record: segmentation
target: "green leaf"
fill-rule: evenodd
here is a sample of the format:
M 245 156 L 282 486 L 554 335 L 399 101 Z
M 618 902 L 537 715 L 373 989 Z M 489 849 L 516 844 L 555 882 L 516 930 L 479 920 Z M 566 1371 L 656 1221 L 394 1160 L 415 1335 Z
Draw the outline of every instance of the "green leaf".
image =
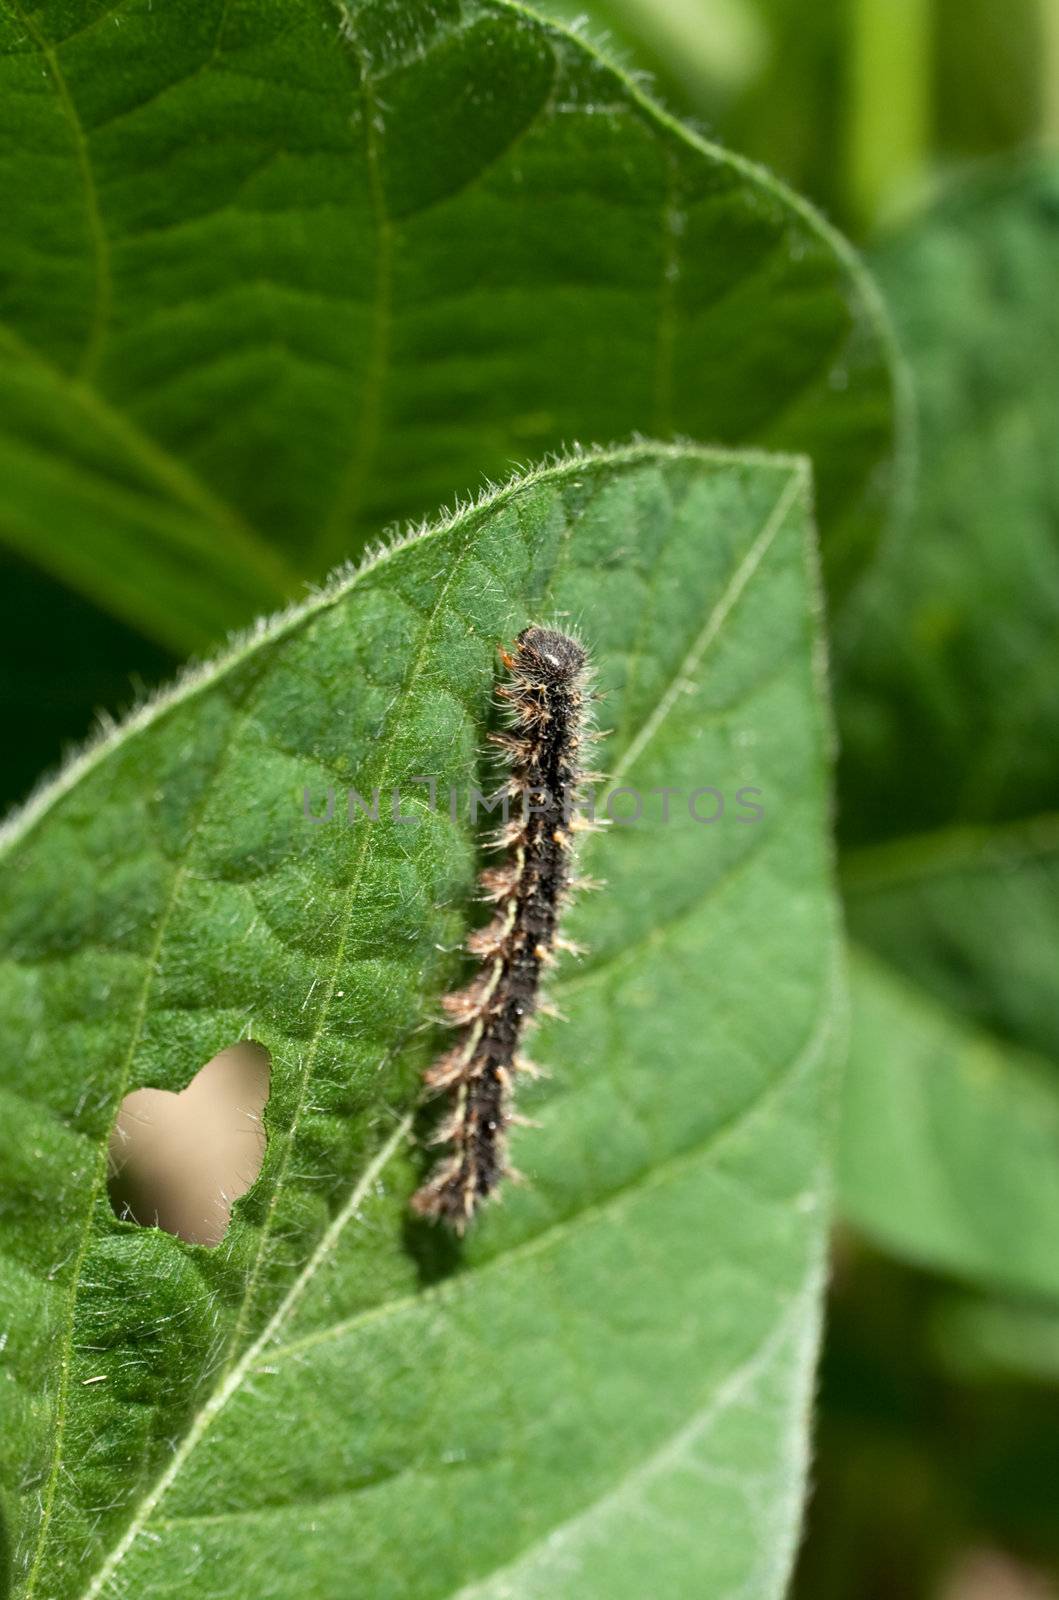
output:
M 965 1295 L 951 1295 L 936 1308 L 932 1320 L 932 1335 L 940 1363 L 957 1379 L 966 1383 L 985 1384 L 1017 1380 L 1032 1384 L 1059 1385 L 1059 1314 L 1054 1307 Z
M 1053 968 L 1059 941 L 1059 691 L 1055 662 L 1059 623 L 1059 475 L 1054 444 L 1059 414 L 1059 315 L 1052 290 L 1059 259 L 1059 164 L 1042 158 L 964 185 L 878 258 L 914 365 L 920 402 L 923 459 L 919 500 L 905 537 L 884 554 L 840 647 L 842 817 L 846 836 L 863 846 L 845 855 L 849 928 L 873 959 L 858 982 L 842 1161 L 843 1206 L 863 1227 L 904 1254 L 1004 1287 L 1059 1293 L 1059 1005 Z
M 1046 815 L 1020 825 L 953 829 L 846 854 L 842 864 L 849 928 L 864 945 L 940 1003 L 1004 1042 L 1019 1043 L 1059 1063 L 1059 1008 L 1056 1004 L 1054 958 L 1059 942 L 1059 815 Z
M 289 1597 L 546 1595 L 782 1594 L 797 1532 L 822 1277 L 838 936 L 827 839 L 827 729 L 805 463 L 646 445 L 537 472 L 405 543 L 241 643 L 92 749 L 8 831 L 2 863 L 3 1197 L 0 1218 L 9 1382 L 0 1387 L 0 1426 L 20 1597 Z M 583 866 L 609 881 L 569 918 L 592 953 L 554 986 L 566 1020 L 544 1024 L 533 1053 L 554 1070 L 524 1101 L 543 1126 L 519 1136 L 514 1157 L 530 1176 L 456 1248 L 407 1216 L 422 1159 L 407 1137 L 441 991 L 458 973 L 457 944 L 471 920 L 478 831 L 444 797 L 475 782 L 501 642 L 533 618 L 577 616 L 608 696 L 610 782 L 644 794 L 644 824 L 611 827 L 589 842 Z M 116 1220 L 104 1190 L 106 1137 L 124 1092 L 141 1085 L 177 1090 L 220 1047 L 250 1035 L 272 1054 L 265 1165 L 215 1251 Z M 418 824 L 357 823 L 305 821 L 301 793 L 399 787 Z M 762 819 L 693 823 L 685 796 L 701 786 L 761 790 Z M 440 786 L 436 813 L 413 779 L 431 773 Z M 662 824 L 660 786 L 683 792 Z
M 1005 1288 L 1059 1297 L 1059 1095 L 1055 1065 L 979 1032 L 865 955 L 852 961 L 853 1029 L 845 1083 L 839 1181 L 844 1216 L 887 1249 L 909 1259 Z
M 970 1313 L 973 1297 L 928 1273 L 897 1264 L 848 1234 L 840 1235 L 828 1309 L 827 1340 L 820 1376 L 810 1523 L 791 1594 L 799 1600 L 849 1600 L 872 1584 L 877 1595 L 938 1596 L 940 1577 L 972 1548 L 1030 1552 L 1050 1573 L 1055 1567 L 1054 1484 L 1048 1470 L 1059 1413 L 1059 1394 L 1037 1384 L 1012 1382 L 1014 1361 L 1003 1376 L 999 1317 L 976 1349 L 951 1314 L 958 1298 Z M 1016 1309 L 1026 1319 L 1027 1357 L 1031 1338 L 1044 1355 L 1047 1320 L 1039 1315 L 1037 1336 L 1031 1332 L 1031 1306 L 1026 1301 Z M 971 1591 L 982 1600 L 998 1600 L 1005 1591 L 999 1569 L 992 1585 Z M 987 1342 L 996 1345 L 992 1373 L 986 1374 Z M 1015 1302 L 991 1308 L 1016 1313 Z M 1027 1359 L 1021 1378 L 1034 1377 Z M 1015 1326 L 1008 1337 L 1015 1356 Z
M 642 432 L 801 451 L 813 458 L 830 592 L 837 597 L 869 555 L 884 507 L 894 427 L 888 331 L 872 284 L 842 239 L 771 178 L 686 131 L 576 37 L 505 0 L 285 0 L 118 0 L 49 0 L 33 9 L 18 0 L 0 18 L 0 172 L 7 210 L 0 249 L 0 537 L 171 645 L 195 648 L 360 548 L 390 520 L 417 515 L 550 448 Z
M 902 539 L 892 541 L 873 573 L 866 600 L 848 625 L 855 642 L 841 654 L 843 827 L 854 843 L 948 824 L 1027 818 L 1059 805 L 1059 455 L 1059 310 L 1053 290 L 1059 266 L 1059 161 L 1048 156 L 965 183 L 874 258 L 912 364 L 918 399 L 921 464 L 917 502 Z
M 845 1087 L 839 1183 L 844 1213 L 865 1231 L 906 1256 L 994 1285 L 1059 1297 L 1059 1013 L 1055 993 L 1055 952 L 1059 947 L 1059 816 L 1046 816 L 1020 826 L 957 829 L 846 854 L 843 873 L 849 929 L 867 955 L 854 961 L 852 1043 Z

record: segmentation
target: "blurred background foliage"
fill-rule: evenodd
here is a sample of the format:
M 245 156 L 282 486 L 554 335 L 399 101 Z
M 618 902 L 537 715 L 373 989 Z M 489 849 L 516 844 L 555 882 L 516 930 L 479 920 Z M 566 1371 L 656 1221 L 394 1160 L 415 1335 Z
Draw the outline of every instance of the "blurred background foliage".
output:
M 867 253 L 882 282 L 918 380 L 923 456 L 916 541 L 890 547 L 835 654 L 844 744 L 839 827 L 858 852 L 949 825 L 990 827 L 1059 812 L 1059 672 L 1053 671 L 1057 599 L 1055 423 L 1059 418 L 1059 326 L 1055 306 L 1059 181 L 1046 152 L 1059 138 L 1059 0 L 592 0 L 549 0 L 540 8 L 576 26 L 708 137 L 770 167 L 815 202 Z M 847 1227 L 836 1245 L 811 1507 L 796 1589 L 797 1600 L 1055 1600 L 1059 1593 L 1059 1313 L 1053 1299 L 1006 1285 L 898 1245 L 888 1255 Z M 0 546 L 0 691 L 8 713 L 2 801 L 16 802 L 102 709 L 117 714 L 138 689 L 168 677 L 178 658 L 153 636 L 146 604 L 143 633 Z M 955 1008 L 1006 1041 L 1045 1053 L 1055 1020 L 1054 949 L 1048 1026 L 993 1009 L 985 966 L 932 926 L 939 983 L 966 993 Z M 999 767 L 963 770 L 980 724 L 990 728 Z M 1005 924 L 984 930 L 999 951 L 1019 938 L 1019 911 L 1008 906 Z M 1007 748 L 1013 681 L 1029 685 L 1017 704 L 1017 746 Z M 956 906 L 952 922 L 975 922 L 974 901 Z M 1030 892 L 1012 869 L 1004 880 L 1013 897 Z M 1033 861 L 1055 860 L 1057 828 Z
M 822 0 L 590 0 L 546 0 L 537 8 L 573 27 L 635 75 L 671 110 L 709 137 L 769 167 L 808 197 L 864 249 L 920 208 L 971 160 L 995 158 L 1022 146 L 1059 142 L 1059 0 Z M 144 595 L 142 634 L 95 604 L 90 583 L 79 592 L 6 549 L 0 528 L 0 622 L 11 645 L 0 665 L 0 697 L 14 709 L 21 736 L 9 746 L 0 783 L 0 806 L 20 799 L 70 742 L 83 738 L 87 720 L 96 709 L 120 710 L 143 685 L 163 680 L 179 662 L 156 622 L 169 597 Z M 40 623 L 59 616 L 58 630 Z
M 1059 3 L 1055 0 L 814 0 L 591 0 L 549 0 L 541 9 L 579 27 L 627 66 L 644 71 L 666 104 L 710 137 L 764 164 L 816 202 L 848 235 L 862 242 L 880 225 L 909 210 L 954 164 L 1059 136 Z

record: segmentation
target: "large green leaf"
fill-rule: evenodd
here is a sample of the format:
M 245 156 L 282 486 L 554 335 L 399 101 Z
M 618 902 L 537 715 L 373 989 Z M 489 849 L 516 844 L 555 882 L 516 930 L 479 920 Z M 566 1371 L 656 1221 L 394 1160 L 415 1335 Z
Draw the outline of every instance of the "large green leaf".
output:
M 1059 1296 L 1059 1099 L 1055 1065 L 977 1031 L 864 955 L 853 963 L 852 991 L 854 1024 L 845 1088 L 839 1177 L 844 1215 L 883 1245 L 909 1259 L 992 1284 L 1042 1295 Z
M 984 1384 L 1015 1380 L 1059 1388 L 1059 1314 L 1053 1306 L 952 1292 L 935 1310 L 931 1332 L 940 1358 L 954 1376 L 965 1382 Z
M 805 462 L 645 446 L 571 462 L 529 477 L 394 550 L 241 644 L 92 749 L 7 832 L 2 863 L 3 1185 L 0 1215 L 7 1368 L 0 1423 L 18 1595 L 37 1600 L 269 1596 L 274 1600 L 449 1596 L 782 1596 L 798 1524 L 820 1295 L 838 938 L 827 841 L 827 728 Z M 571 930 L 592 952 L 556 984 L 565 1020 L 546 1024 L 533 1052 L 555 1071 L 525 1099 L 543 1127 L 520 1136 L 515 1157 L 531 1176 L 457 1248 L 407 1217 L 420 1162 L 408 1134 L 439 992 L 453 977 L 472 905 L 477 830 L 449 818 L 446 789 L 481 780 L 478 761 L 494 681 L 496 644 L 536 617 L 578 617 L 608 695 L 610 781 L 644 793 L 644 821 L 593 838 L 584 864 L 609 884 L 576 907 Z M 266 1163 L 216 1251 L 114 1218 L 104 1188 L 106 1136 L 124 1092 L 142 1084 L 178 1090 L 218 1048 L 251 1035 L 272 1053 Z M 418 825 L 394 822 L 313 824 L 302 817 L 302 790 L 353 785 L 364 795 L 399 784 Z M 706 784 L 729 794 L 729 810 L 713 827 L 690 820 L 686 793 Z M 764 817 L 748 825 L 730 803 L 740 786 L 759 789 Z M 414 778 L 434 774 L 443 803 L 433 814 Z M 683 791 L 662 823 L 660 787 Z
M 1032 1301 L 985 1297 L 895 1262 L 845 1233 L 840 1240 L 828 1307 L 827 1340 L 819 1380 L 819 1406 L 810 1525 L 791 1594 L 799 1600 L 844 1600 L 869 1594 L 893 1600 L 919 1600 L 943 1594 L 997 1600 L 1008 1591 L 999 1570 L 991 1586 L 950 1588 L 943 1576 L 973 1548 L 1018 1552 L 1050 1574 L 1056 1570 L 1059 1534 L 1055 1526 L 1053 1475 L 1048 1471 L 1059 1421 L 1059 1389 L 1045 1390 L 1037 1379 L 1047 1378 L 1049 1323 L 1043 1307 L 1034 1314 Z M 1014 1591 L 1030 1600 L 1034 1584 Z
M 1056 953 L 1059 949 L 1059 817 L 1042 817 L 1027 825 L 953 830 L 847 854 L 844 873 L 849 930 L 871 955 L 854 962 L 854 1025 L 845 1092 L 840 1183 L 845 1214 L 888 1246 L 909 1256 L 990 1283 L 1059 1297 L 1059 1012 L 1055 990 Z
M 919 382 L 923 458 L 919 502 L 905 537 L 886 550 L 841 649 L 842 820 L 848 838 L 869 842 L 845 857 L 850 928 L 877 964 L 864 967 L 847 1092 L 842 1184 L 847 1212 L 894 1249 L 1000 1286 L 1059 1293 L 1059 995 L 1054 978 L 1059 936 L 1059 474 L 1055 445 L 1059 416 L 1059 315 L 1053 290 L 1059 262 L 1059 164 L 1044 157 L 961 187 L 878 257 Z
M 1047 156 L 964 184 L 874 257 L 913 367 L 918 402 L 921 461 L 918 498 L 903 535 L 886 548 L 850 627 L 856 645 L 842 652 L 843 828 L 855 843 L 960 822 L 1020 819 L 1059 804 L 1059 451 L 1059 304 L 1053 291 L 1059 267 L 1059 160 Z
M 6 202 L 0 253 L 0 537 L 178 648 L 195 648 L 360 547 L 390 519 L 419 514 L 545 450 L 641 432 L 798 450 L 813 457 L 830 590 L 837 596 L 873 547 L 894 433 L 888 336 L 871 282 L 837 234 L 772 179 L 687 132 L 576 38 L 505 0 L 287 0 L 281 8 L 262 0 L 5 1 L 0 12 L 0 179 Z

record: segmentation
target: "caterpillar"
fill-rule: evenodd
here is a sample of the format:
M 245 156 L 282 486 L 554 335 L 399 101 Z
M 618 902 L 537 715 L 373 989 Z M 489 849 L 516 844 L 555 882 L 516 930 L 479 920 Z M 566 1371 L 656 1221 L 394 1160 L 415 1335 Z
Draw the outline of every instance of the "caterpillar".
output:
M 520 632 L 512 652 L 499 651 L 509 679 L 496 690 L 507 714 L 508 728 L 490 736 L 509 770 L 505 793 L 521 813 L 504 824 L 491 842 L 505 853 L 501 864 L 485 868 L 478 877 L 482 896 L 496 906 L 491 922 L 471 934 L 464 948 L 481 963 L 472 983 L 443 997 L 442 1008 L 463 1036 L 439 1056 L 424 1074 L 424 1097 L 447 1099 L 446 1112 L 428 1142 L 449 1147 L 411 1202 L 417 1214 L 448 1223 L 459 1235 L 506 1178 L 519 1178 L 507 1159 L 508 1128 L 520 1121 L 513 1108 L 515 1077 L 538 1070 L 520 1054 L 521 1039 L 534 1013 L 543 1009 L 540 994 L 542 976 L 560 951 L 581 953 L 559 933 L 560 914 L 573 889 L 593 886 L 572 874 L 573 835 L 594 825 L 575 811 L 582 784 L 599 776 L 583 771 L 583 751 L 593 737 L 586 715 L 588 661 L 586 649 L 568 634 L 533 625 Z

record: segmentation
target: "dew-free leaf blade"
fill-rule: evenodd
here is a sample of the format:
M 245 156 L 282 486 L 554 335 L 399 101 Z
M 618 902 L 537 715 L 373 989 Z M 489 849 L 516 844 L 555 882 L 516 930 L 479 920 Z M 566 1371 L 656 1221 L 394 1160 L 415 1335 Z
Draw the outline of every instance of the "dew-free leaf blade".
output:
M 891 1249 L 988 1284 L 1048 1296 L 1059 1295 L 1059 1021 L 1055 1001 L 1055 953 L 1059 946 L 1059 817 L 1004 827 L 955 829 L 847 854 L 844 876 L 849 927 L 863 953 L 854 961 L 852 1051 L 846 1077 L 839 1182 L 844 1214 Z
M 874 960 L 860 955 L 852 964 L 851 993 L 854 1021 L 845 1083 L 839 1181 L 841 1205 L 846 1218 L 887 1249 L 903 1257 L 996 1288 L 1059 1298 L 1059 1092 L 1055 1064 L 979 1031 Z
M 904 537 L 885 551 L 839 653 L 842 820 L 850 841 L 867 841 L 846 853 L 844 870 L 850 931 L 887 974 L 861 991 L 870 1011 L 856 1026 L 846 1101 L 851 1115 L 842 1166 L 848 1211 L 893 1248 L 985 1282 L 1054 1294 L 1057 1231 L 1059 1036 L 1055 959 L 1059 943 L 1059 701 L 1054 663 L 1059 614 L 1059 487 L 1054 444 L 1059 407 L 1058 365 L 1046 354 L 1059 340 L 1052 284 L 1059 261 L 1059 165 L 1043 155 L 969 176 L 876 256 L 915 369 L 922 426 L 921 479 L 916 510 Z
M 843 872 L 850 929 L 859 942 L 930 997 L 979 1029 L 1059 1063 L 1059 1014 L 1055 993 L 1055 953 L 1059 945 L 1059 814 L 1044 814 L 1031 820 L 1005 825 L 955 827 L 845 854 Z
M 576 460 L 529 477 L 410 541 L 253 638 L 107 740 L 16 823 L 5 841 L 2 1004 L 10 1020 L 2 1236 L 12 1382 L 0 1389 L 19 1596 L 58 1600 L 215 1594 L 344 1600 L 352 1591 L 418 1597 L 501 1592 L 509 1569 L 530 1594 L 783 1592 L 797 1530 L 822 1275 L 832 1040 L 840 1014 L 836 920 L 827 841 L 828 739 L 805 462 L 648 446 Z M 565 1019 L 544 1025 L 533 1051 L 554 1073 L 523 1096 L 541 1128 L 520 1132 L 514 1158 L 530 1177 L 457 1248 L 407 1216 L 422 1160 L 407 1139 L 420 1070 L 437 1043 L 437 998 L 459 967 L 456 945 L 472 919 L 478 829 L 467 819 L 497 668 L 495 648 L 532 620 L 576 618 L 605 688 L 611 782 L 643 795 L 644 820 L 593 837 L 584 864 L 609 885 L 574 908 L 570 931 L 592 951 L 554 984 Z M 139 1084 L 178 1090 L 219 1047 L 250 1035 L 273 1061 L 264 1168 L 215 1251 L 115 1220 L 104 1189 L 106 1136 L 122 1094 Z M 349 787 L 381 794 L 379 821 L 344 820 Z
M 885 548 L 850 625 L 852 644 L 838 647 L 843 827 L 852 844 L 961 824 L 1024 819 L 1059 807 L 1059 468 L 1054 444 L 1059 420 L 1059 315 L 1052 290 L 1059 264 L 1059 160 L 1043 155 L 969 176 L 873 257 L 913 369 L 920 422 L 920 465 L 917 498 L 903 535 Z
M 3 482 L 2 537 L 6 546 L 176 651 L 203 650 L 234 624 L 287 599 L 298 586 L 298 572 L 170 453 L 81 382 L 57 372 L 0 328 L 3 385 L 0 394 L 0 474 Z
M 0 164 L 8 215 L 0 250 L 2 535 L 149 630 L 197 648 L 222 615 L 240 622 L 268 603 L 277 571 L 319 576 L 394 518 L 419 515 L 549 449 L 646 433 L 803 451 L 813 458 L 832 596 L 872 549 L 895 435 L 888 336 L 873 286 L 842 240 L 774 180 L 687 132 L 579 40 L 519 5 L 461 0 L 289 0 L 280 13 L 264 0 L 121 0 L 115 5 L 49 3 L 0 16 Z M 139 600 L 115 551 L 154 551 L 157 593 Z M 179 607 L 165 600 L 179 575 Z
M 1012 1377 L 1035 1385 L 1046 1384 L 1053 1388 L 1059 1380 L 1059 1314 L 1054 1307 L 1029 1299 L 1019 1300 L 952 1292 L 935 1310 L 932 1332 L 950 1371 L 964 1382 L 995 1383 L 998 1378 L 1009 1381 Z

